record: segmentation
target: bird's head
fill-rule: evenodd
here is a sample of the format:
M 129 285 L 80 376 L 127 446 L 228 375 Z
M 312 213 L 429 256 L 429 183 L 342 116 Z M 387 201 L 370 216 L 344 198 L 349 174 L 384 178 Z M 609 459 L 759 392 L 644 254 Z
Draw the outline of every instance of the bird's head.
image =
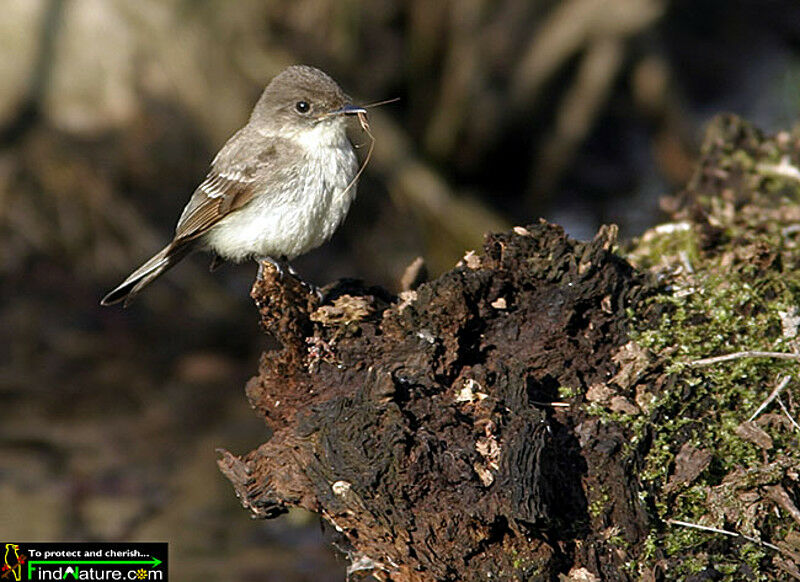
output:
M 260 133 L 267 135 L 279 135 L 287 137 L 314 130 L 319 131 L 320 126 L 344 130 L 346 116 L 366 112 L 363 108 L 352 105 L 349 98 L 332 78 L 322 71 L 311 66 L 299 65 L 287 68 L 270 82 L 262 94 L 253 112 L 250 121 Z

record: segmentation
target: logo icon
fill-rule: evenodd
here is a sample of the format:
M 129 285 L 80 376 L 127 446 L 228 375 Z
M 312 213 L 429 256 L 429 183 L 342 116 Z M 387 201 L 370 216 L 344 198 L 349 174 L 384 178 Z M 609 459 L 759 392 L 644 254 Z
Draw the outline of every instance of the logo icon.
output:
M 0 579 L 14 580 L 17 582 L 21 581 L 22 571 L 22 567 L 28 559 L 25 555 L 19 553 L 19 545 L 14 543 L 6 543 L 5 547 L 4 562 L 2 568 L 0 568 Z

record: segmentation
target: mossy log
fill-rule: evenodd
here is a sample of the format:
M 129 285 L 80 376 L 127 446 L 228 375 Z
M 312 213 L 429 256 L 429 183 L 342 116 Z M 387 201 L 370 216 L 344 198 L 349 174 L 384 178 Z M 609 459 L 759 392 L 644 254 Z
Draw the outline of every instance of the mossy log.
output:
M 749 356 L 706 365 L 700 359 L 744 350 L 795 353 L 800 345 L 800 206 L 800 137 L 787 133 L 767 138 L 745 123 L 728 116 L 712 125 L 696 175 L 685 192 L 667 202 L 674 221 L 652 230 L 620 252 L 614 226 L 604 227 L 590 243 L 571 240 L 559 227 L 543 222 L 486 237 L 482 254 L 469 253 L 451 272 L 398 296 L 348 280 L 326 287 L 323 301 L 296 280 L 266 268 L 252 291 L 264 327 L 281 346 L 263 355 L 258 375 L 246 386 L 249 400 L 274 431 L 268 442 L 242 457 L 223 451 L 219 464 L 242 502 L 255 516 L 269 518 L 297 506 L 320 514 L 341 533 L 353 572 L 363 571 L 383 580 L 756 580 L 800 578 L 800 439 L 798 389 L 791 379 L 767 408 L 750 418 L 784 376 L 794 377 L 799 360 Z

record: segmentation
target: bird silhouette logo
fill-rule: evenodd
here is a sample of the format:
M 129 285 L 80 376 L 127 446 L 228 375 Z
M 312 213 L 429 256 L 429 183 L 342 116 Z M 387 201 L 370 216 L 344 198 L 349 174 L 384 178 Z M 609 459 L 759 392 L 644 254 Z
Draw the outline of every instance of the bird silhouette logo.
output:
M 27 559 L 25 555 L 19 553 L 19 545 L 12 543 L 5 543 L 5 549 L 4 562 L 2 568 L 0 568 L 0 579 L 11 579 L 10 576 L 17 582 L 21 581 L 22 573 L 22 567 Z

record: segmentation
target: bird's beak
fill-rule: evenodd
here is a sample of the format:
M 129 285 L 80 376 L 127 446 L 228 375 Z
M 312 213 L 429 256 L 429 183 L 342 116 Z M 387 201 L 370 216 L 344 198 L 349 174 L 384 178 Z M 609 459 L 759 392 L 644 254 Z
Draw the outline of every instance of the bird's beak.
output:
M 355 106 L 351 104 L 346 104 L 341 108 L 337 110 L 331 112 L 331 115 L 356 115 L 362 113 L 367 114 L 366 110 L 362 107 Z

